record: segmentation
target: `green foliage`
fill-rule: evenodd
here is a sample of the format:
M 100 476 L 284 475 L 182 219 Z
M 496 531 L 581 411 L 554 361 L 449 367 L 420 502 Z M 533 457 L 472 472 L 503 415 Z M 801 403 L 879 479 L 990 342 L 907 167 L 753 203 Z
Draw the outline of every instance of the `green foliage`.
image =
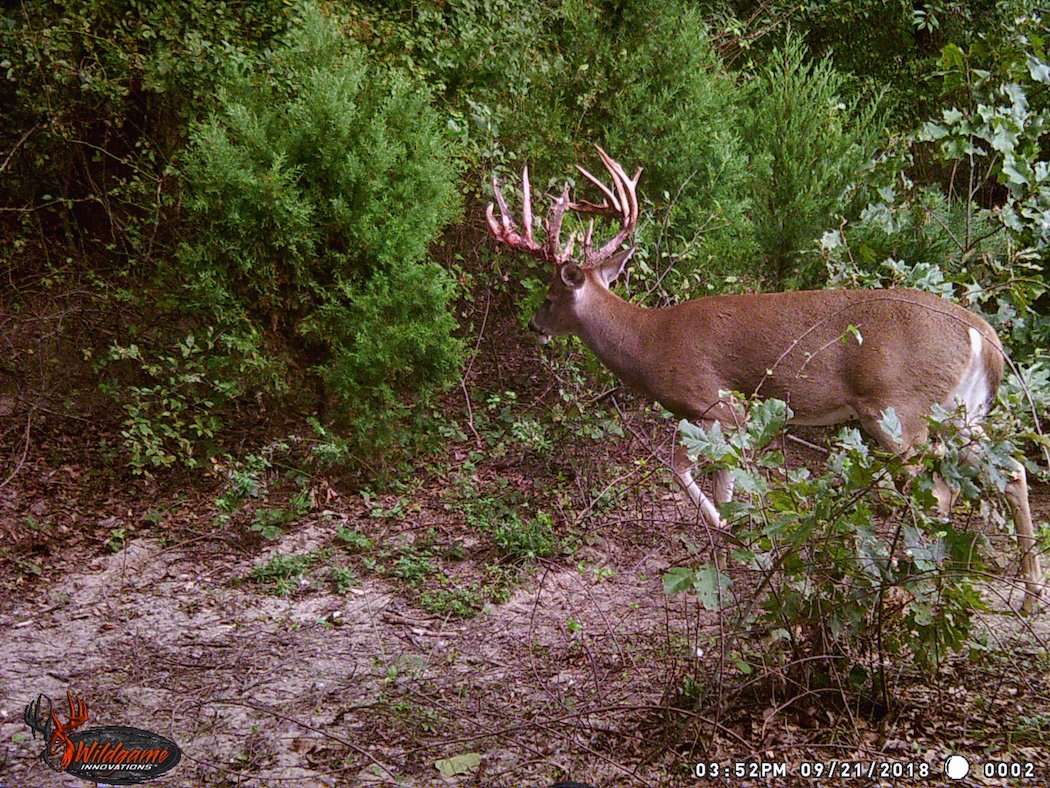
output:
M 431 556 L 427 548 L 419 549 L 411 547 L 401 548 L 399 555 L 393 563 L 391 574 L 411 586 L 418 586 L 435 571 L 431 561 Z
M 451 615 L 465 619 L 474 617 L 482 607 L 484 603 L 484 596 L 476 586 L 464 587 L 443 588 L 424 592 L 420 598 L 420 604 L 426 610 L 437 615 Z
M 655 280 L 673 260 L 676 266 L 664 284 L 670 292 L 687 292 L 698 285 L 693 273 L 712 268 L 717 272 L 744 267 L 751 250 L 745 186 L 746 161 L 737 134 L 737 92 L 713 50 L 700 14 L 690 3 L 634 0 L 609 8 L 605 3 L 569 2 L 562 6 L 563 19 L 554 66 L 541 71 L 542 78 L 524 100 L 518 123 L 545 113 L 548 120 L 540 126 L 549 137 L 541 142 L 543 151 L 564 150 L 562 168 L 552 170 L 560 180 L 569 160 L 575 160 L 590 142 L 601 144 L 628 167 L 645 167 L 641 188 L 656 220 L 650 229 L 643 226 L 641 251 L 632 264 L 632 271 L 646 282 Z M 504 136 L 516 134 L 505 122 Z
M 1010 35 L 992 52 L 983 38 L 966 51 L 953 44 L 946 46 L 938 60 L 946 106 L 922 124 L 909 140 L 916 154 L 893 157 L 884 162 L 889 181 L 855 221 L 846 225 L 845 235 L 826 233 L 823 246 L 837 271 L 845 267 L 870 272 L 890 259 L 913 265 L 941 266 L 948 278 L 968 278 L 970 296 L 1005 289 L 1014 290 L 1013 308 L 1023 315 L 1042 294 L 1038 280 L 1047 280 L 1039 258 L 1050 239 L 1050 183 L 1045 145 L 1050 109 L 1045 86 L 1050 80 L 1040 23 L 1028 18 L 1009 29 Z M 915 158 L 943 174 L 936 184 L 914 184 Z M 1046 338 L 1037 334 L 1024 342 L 1031 347 Z
M 422 260 L 434 235 L 455 215 L 454 170 L 436 115 L 427 107 L 427 92 L 404 75 L 369 65 L 362 53 L 342 38 L 333 22 L 307 6 L 301 24 L 288 33 L 279 48 L 252 70 L 231 70 L 223 81 L 219 110 L 194 129 L 185 165 L 190 191 L 188 206 L 193 220 L 202 222 L 205 239 L 188 245 L 184 254 L 195 269 L 211 272 L 252 308 L 273 312 L 276 308 L 313 312 L 321 295 L 311 292 L 322 284 L 344 287 L 377 268 Z
M 803 684 L 860 688 L 864 683 L 875 695 L 893 679 L 885 667 L 908 659 L 927 669 L 968 644 L 976 614 L 986 609 L 977 584 L 993 562 L 985 536 L 931 516 L 933 472 L 948 480 L 968 505 L 1000 516 L 985 491 L 1003 492 L 1014 448 L 995 423 L 988 425 L 989 438 L 976 439 L 963 433 L 953 415 L 939 410 L 931 419 L 931 427 L 941 444 L 940 450 L 905 459 L 870 449 L 854 427 L 839 430 L 826 466 L 819 474 L 788 466 L 772 442 L 792 413 L 785 403 L 773 400 L 749 404 L 740 398 L 740 410 L 747 409 L 742 428 L 727 441 L 717 428 L 706 429 L 683 422 L 679 430 L 690 456 L 732 471 L 739 499 L 722 507 L 722 514 L 732 522 L 737 544 L 731 553 L 735 561 L 758 573 L 758 597 L 749 601 L 750 588 L 737 588 L 727 573 L 710 564 L 672 569 L 663 578 L 666 593 L 691 592 L 709 610 L 736 611 L 745 630 L 756 623 L 750 611 L 773 633 L 775 646 Z M 882 425 L 892 432 L 895 415 L 887 411 Z M 769 665 L 771 651 L 762 656 Z
M 259 533 L 263 538 L 272 540 L 280 537 L 283 533 L 283 528 L 296 520 L 308 511 L 310 506 L 298 497 L 291 502 L 290 508 L 280 507 L 262 507 L 255 510 L 250 527 L 252 531 Z
M 800 39 L 789 37 L 782 49 L 776 50 L 749 88 L 749 105 L 744 135 L 751 158 L 754 232 L 764 256 L 766 274 L 776 287 L 814 285 L 822 272 L 819 261 L 810 253 L 819 234 L 841 214 L 855 209 L 855 190 L 866 164 L 871 160 L 884 127 L 874 102 L 866 104 L 845 95 L 848 79 L 834 70 L 830 60 L 810 61 Z
M 843 236 L 840 230 L 830 231 L 822 238 L 822 249 L 838 259 L 847 253 L 843 248 L 834 253 L 835 247 L 845 242 L 855 265 L 864 270 L 876 270 L 887 260 L 909 261 L 909 263 L 961 269 L 960 248 L 970 246 L 969 258 L 983 259 L 984 255 L 1000 256 L 1007 253 L 1002 235 L 994 232 L 995 224 L 987 215 L 974 213 L 972 205 L 960 200 L 949 200 L 938 186 L 916 186 L 898 175 L 897 183 L 881 187 L 855 220 L 845 224 Z M 905 192 L 905 199 L 900 199 L 899 190 Z
M 198 111 L 200 101 L 214 90 L 216 77 L 232 62 L 244 62 L 287 26 L 292 7 L 282 0 L 217 5 L 207 0 L 28 0 L 0 11 L 0 102 L 7 108 L 0 122 L 0 134 L 13 142 L 26 131 L 23 154 L 13 161 L 4 186 L 19 203 L 53 202 L 58 207 L 71 208 L 76 201 L 96 202 L 108 210 L 104 217 L 79 214 L 79 220 L 105 219 L 112 234 L 137 236 L 136 208 L 156 209 L 157 197 L 141 187 L 163 169 L 164 161 L 182 141 L 183 121 Z M 122 208 L 132 212 L 131 222 L 113 211 Z
M 131 468 L 138 474 L 180 463 L 194 468 L 218 451 L 217 437 L 223 427 L 223 410 L 239 397 L 253 381 L 268 382 L 275 390 L 283 387 L 281 361 L 265 356 L 253 342 L 259 336 L 253 333 L 219 335 L 210 326 L 199 335 L 191 333 L 175 340 L 171 348 L 134 343 L 114 343 L 101 361 L 107 375 L 102 389 L 121 405 L 125 415 L 121 435 Z
M 669 570 L 663 577 L 664 592 L 669 595 L 684 592 L 694 592 L 706 610 L 717 611 L 732 604 L 731 579 L 711 564 L 704 564 L 697 568 L 676 567 Z
M 457 326 L 450 307 L 454 293 L 454 282 L 442 269 L 432 263 L 412 264 L 406 263 L 387 272 L 377 272 L 362 289 L 347 286 L 342 303 L 331 300 L 321 306 L 315 316 L 304 323 L 303 333 L 331 345 L 331 359 L 320 367 L 320 375 L 350 416 L 339 420 L 347 425 L 357 447 L 386 448 L 400 441 L 407 443 L 418 437 L 411 430 L 424 429 L 432 422 L 424 406 L 432 395 L 454 380 L 464 352 L 461 341 L 452 334 Z
M 219 512 L 216 522 L 220 525 L 227 524 L 234 513 L 238 512 L 249 499 L 258 499 L 264 495 L 269 485 L 269 471 L 272 467 L 271 460 L 267 453 L 250 454 L 240 462 L 231 464 L 226 470 L 227 479 L 222 492 L 216 499 L 216 506 Z
M 252 581 L 264 587 L 267 592 L 280 596 L 288 596 L 300 588 L 305 582 L 305 574 L 316 560 L 318 556 L 312 553 L 306 554 L 278 554 L 265 563 L 254 567 L 249 576 Z
M 711 21 L 711 29 L 719 31 L 719 48 L 734 65 L 745 72 L 763 64 L 772 48 L 782 45 L 786 36 L 799 35 L 816 57 L 830 57 L 837 71 L 851 75 L 854 93 L 886 93 L 885 109 L 896 129 L 907 129 L 937 106 L 936 82 L 938 54 L 949 43 L 965 48 L 981 40 L 992 49 L 998 49 L 1014 19 L 1033 10 L 1031 0 L 973 2 L 969 0 L 928 0 L 922 3 L 880 0 L 702 0 L 698 3 Z
M 424 89 L 403 74 L 370 65 L 360 51 L 341 36 L 335 23 L 308 5 L 298 21 L 271 52 L 252 61 L 229 63 L 220 81 L 217 109 L 193 128 L 181 166 L 186 185 L 185 212 L 194 232 L 181 244 L 175 265 L 159 271 L 159 284 L 181 295 L 165 304 L 174 317 L 204 324 L 209 341 L 191 363 L 167 346 L 175 339 L 159 327 L 149 356 L 141 351 L 144 369 L 161 382 L 120 392 L 135 428 L 127 435 L 136 471 L 180 461 L 192 466 L 221 427 L 219 412 L 251 395 L 277 397 L 284 394 L 291 369 L 311 369 L 338 403 L 336 423 L 347 430 L 352 449 L 375 452 L 413 443 L 423 424 L 419 417 L 428 399 L 454 379 L 462 353 L 449 305 L 454 293 L 453 279 L 426 258 L 428 246 L 457 210 L 454 168 L 446 139 Z
M 554 555 L 558 548 L 558 541 L 554 532 L 553 519 L 547 511 L 537 511 L 530 517 L 527 512 L 528 503 L 519 492 L 508 488 L 505 484 L 498 484 L 490 488 L 480 489 L 471 481 L 463 480 L 456 507 L 462 510 L 468 524 L 484 533 L 490 534 L 504 556 L 513 562 L 525 562 Z
M 353 571 L 345 567 L 335 566 L 331 566 L 329 574 L 330 578 L 337 593 L 342 594 L 346 594 L 357 582 L 357 578 Z
M 553 529 L 553 520 L 547 512 L 541 512 L 526 521 L 515 512 L 510 512 L 502 521 L 495 525 L 493 532 L 493 539 L 509 559 L 519 561 L 534 560 L 540 557 L 549 557 L 555 553 L 557 544 Z
M 542 457 L 549 456 L 555 445 L 547 425 L 538 419 L 518 413 L 517 396 L 515 392 L 510 390 L 485 395 L 484 408 L 475 415 L 475 420 L 479 433 L 485 440 L 491 456 L 496 457 L 502 456 L 509 452 L 526 450 Z
M 109 531 L 109 536 L 106 541 L 106 546 L 113 552 L 119 552 L 125 547 L 127 536 L 127 529 L 123 528 L 114 528 Z
M 236 521 L 246 522 L 249 529 L 266 539 L 278 539 L 283 533 L 284 527 L 301 518 L 312 510 L 313 504 L 308 478 L 299 469 L 285 466 L 283 474 L 280 467 L 285 465 L 277 456 L 288 453 L 290 447 L 287 442 L 277 441 L 257 452 L 249 453 L 238 461 L 228 460 L 225 467 L 216 459 L 216 469 L 222 469 L 226 477 L 222 492 L 214 499 L 218 513 L 215 519 L 216 525 L 226 527 Z M 277 485 L 283 479 L 296 483 L 297 491 L 286 496 L 276 505 L 270 504 Z
M 372 541 L 364 534 L 357 530 L 344 527 L 338 527 L 336 534 L 338 539 L 346 548 L 352 552 L 366 552 L 372 549 Z
M 996 52 L 995 71 L 979 68 L 980 61 L 988 57 L 985 47 L 975 45 L 968 53 L 953 45 L 946 46 L 941 57 L 945 93 L 959 103 L 943 110 L 941 118 L 924 123 L 917 136 L 917 140 L 936 143 L 935 154 L 942 163 L 966 162 L 971 184 L 966 200 L 975 198 L 973 179 L 978 177 L 977 188 L 994 183 L 1006 190 L 993 209 L 979 211 L 987 219 L 998 219 L 1020 244 L 1042 250 L 1050 243 L 1050 168 L 1042 141 L 1050 127 L 1050 102 L 1046 97 L 1046 87 L 1050 82 L 1050 69 L 1039 26 L 1027 21 L 1014 30 L 1013 46 Z M 985 169 L 984 176 L 974 170 Z

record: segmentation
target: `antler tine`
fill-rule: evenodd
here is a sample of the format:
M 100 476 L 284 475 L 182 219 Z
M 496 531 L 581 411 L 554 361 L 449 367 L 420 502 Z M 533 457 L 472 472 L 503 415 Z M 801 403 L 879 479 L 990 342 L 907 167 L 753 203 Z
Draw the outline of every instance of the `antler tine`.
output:
M 523 220 L 526 239 L 530 245 L 536 245 L 532 233 L 533 216 L 531 202 L 531 187 L 528 175 L 528 165 L 523 166 Z
M 614 212 L 619 213 L 621 209 L 616 197 L 604 184 L 587 170 L 581 166 L 577 164 L 576 167 L 584 177 L 601 190 L 606 199 L 601 205 L 598 205 L 584 201 L 576 204 L 576 209 L 588 212 Z
M 561 254 L 561 260 L 569 260 L 572 256 L 575 244 L 577 234 L 574 230 L 570 235 L 569 239 Z
M 643 168 L 640 166 L 636 168 L 635 173 L 630 182 L 631 187 L 630 192 L 632 199 L 632 204 L 633 208 L 632 213 L 632 223 L 637 224 L 638 216 L 637 185 L 643 171 Z
M 70 721 L 67 727 L 72 728 L 77 727 L 88 719 L 88 708 L 86 702 L 67 689 L 67 698 L 69 706 L 69 713 Z
M 630 210 L 629 200 L 627 195 L 621 178 L 625 178 L 622 168 L 599 146 L 595 146 L 604 165 L 612 177 L 614 186 L 619 198 L 618 206 L 625 221 L 629 220 Z
M 570 203 L 569 198 L 569 185 L 565 184 L 562 193 L 554 202 L 548 214 L 546 225 L 546 254 L 549 260 L 556 263 L 561 263 L 568 259 L 563 253 L 560 242 L 560 232 L 564 213 Z
M 628 205 L 625 211 L 625 217 L 632 225 L 636 224 L 638 217 L 638 205 L 636 191 L 636 187 L 641 175 L 643 168 L 637 167 L 633 178 L 628 178 L 621 165 L 610 157 L 609 161 L 616 169 L 618 183 L 622 183 L 626 191 L 628 199 Z
M 499 181 L 494 173 L 492 179 L 492 184 L 494 195 L 500 210 L 502 230 L 501 232 L 495 221 L 492 210 L 492 203 L 489 204 L 486 211 L 490 226 L 495 234 L 500 235 L 504 235 L 513 231 L 514 227 L 513 222 L 509 215 L 509 209 L 500 189 Z

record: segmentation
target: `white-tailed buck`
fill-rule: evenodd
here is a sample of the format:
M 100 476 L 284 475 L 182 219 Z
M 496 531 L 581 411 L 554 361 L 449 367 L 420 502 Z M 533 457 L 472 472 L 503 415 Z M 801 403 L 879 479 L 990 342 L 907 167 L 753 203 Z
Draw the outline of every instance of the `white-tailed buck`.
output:
M 787 401 L 799 425 L 832 425 L 854 419 L 887 451 L 906 451 L 927 439 L 927 417 L 936 403 L 951 411 L 964 404 L 968 424 L 974 425 L 986 415 L 1003 375 L 1004 362 L 1000 340 L 986 321 L 962 307 L 927 293 L 908 289 L 815 291 L 711 296 L 659 309 L 645 309 L 620 298 L 609 289 L 635 250 L 621 247 L 633 236 L 638 217 L 636 189 L 641 168 L 630 178 L 618 162 L 597 148 L 613 182 L 609 187 L 581 167 L 577 168 L 603 195 L 602 203 L 571 202 L 568 184 L 554 201 L 545 222 L 543 243 L 535 241 L 528 169 L 524 169 L 522 227 L 517 228 L 495 178 L 493 185 L 500 216 L 488 205 L 488 226 L 498 242 L 554 264 L 547 295 L 529 327 L 543 336 L 577 334 L 621 381 L 679 417 L 710 426 L 716 419 L 729 429 L 735 425 L 731 406 L 719 400 L 719 391 L 755 392 Z M 1006 493 L 1016 527 L 1026 588 L 1025 611 L 1036 606 L 1042 577 L 1034 537 L 1024 467 L 1016 462 Z M 563 247 L 559 236 L 565 210 L 610 216 L 619 221 L 619 231 L 603 244 L 594 243 L 592 221 L 582 239 L 581 256 L 573 258 L 574 234 Z M 675 477 L 709 524 L 720 527 L 719 512 L 694 480 L 685 450 L 678 446 L 673 461 Z M 714 499 L 721 504 L 732 497 L 732 480 L 726 471 L 715 474 Z M 880 425 L 880 417 L 893 407 L 901 424 L 901 446 Z M 950 506 L 950 490 L 939 480 L 936 494 L 944 516 Z M 863 342 L 839 340 L 859 331 Z

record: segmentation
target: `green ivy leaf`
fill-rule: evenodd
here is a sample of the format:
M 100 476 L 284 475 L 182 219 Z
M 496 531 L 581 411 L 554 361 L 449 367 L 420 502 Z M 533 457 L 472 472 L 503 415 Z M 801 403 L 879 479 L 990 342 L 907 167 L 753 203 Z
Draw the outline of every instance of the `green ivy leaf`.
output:
M 953 43 L 949 43 L 942 49 L 941 56 L 941 64 L 944 69 L 963 68 L 965 61 L 965 56 L 961 48 L 957 45 Z
M 989 142 L 994 149 L 1003 153 L 1013 150 L 1017 142 L 1018 134 L 1005 123 L 1000 122 L 997 126 L 995 130 L 989 139 Z
M 912 557 L 918 570 L 924 572 L 930 572 L 936 569 L 939 564 L 943 562 L 946 555 L 946 545 L 943 535 L 939 534 L 934 540 L 929 541 L 919 529 L 913 526 L 904 526 L 903 531 L 904 543 L 908 554 Z
M 729 655 L 730 660 L 731 660 L 736 668 L 744 675 L 750 675 L 753 671 L 753 669 L 749 663 L 743 659 L 743 657 L 736 651 L 732 651 Z
M 694 588 L 700 602 L 708 611 L 717 611 L 723 607 L 727 607 L 732 603 L 731 584 L 731 579 L 711 564 L 705 564 L 695 571 Z
M 878 424 L 899 448 L 902 444 L 902 425 L 893 407 L 889 407 L 883 411 L 879 420 Z
M 754 449 L 759 450 L 769 443 L 783 428 L 793 414 L 785 402 L 777 399 L 767 399 L 754 406 L 751 411 L 747 430 L 752 439 Z
M 1035 81 L 1045 83 L 1050 83 L 1050 65 L 1031 55 L 1028 55 L 1027 60 L 1030 75 Z
M 686 567 L 674 567 L 666 572 L 663 576 L 663 588 L 666 595 L 672 595 L 690 590 L 693 585 L 694 579 L 694 570 Z
M 757 474 L 754 474 L 742 468 L 733 468 L 730 472 L 737 489 L 748 494 L 765 494 L 768 490 L 768 486 L 764 478 Z
M 949 130 L 943 126 L 928 120 L 921 127 L 919 133 L 919 139 L 922 141 L 936 141 L 948 136 Z
M 705 429 L 686 420 L 682 420 L 678 426 L 682 444 L 686 448 L 689 458 L 694 461 L 700 457 L 704 458 L 713 462 L 720 462 L 737 457 L 737 451 L 726 441 L 719 422 L 715 422 L 710 429 Z
M 1002 171 L 1010 185 L 1027 186 L 1029 181 L 1027 177 L 1018 170 L 1017 164 L 1024 164 L 1016 159 L 1011 155 L 1007 155 L 1002 167 Z
M 933 611 L 931 607 L 923 603 L 914 602 L 910 605 L 913 621 L 919 626 L 926 627 L 933 623 L 934 617 Z

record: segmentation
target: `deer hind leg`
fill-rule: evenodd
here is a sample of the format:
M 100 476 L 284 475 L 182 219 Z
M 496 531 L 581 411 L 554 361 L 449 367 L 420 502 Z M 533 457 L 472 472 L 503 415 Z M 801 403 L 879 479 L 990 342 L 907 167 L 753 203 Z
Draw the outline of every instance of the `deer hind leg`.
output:
M 1036 609 L 1040 596 L 1042 584 L 1042 572 L 1039 553 L 1037 548 L 1029 502 L 1026 472 L 1024 466 L 1019 462 L 1013 459 L 1011 478 L 1005 488 L 1005 496 L 1012 513 L 1019 550 L 1021 551 L 1021 563 L 1026 592 L 1022 607 L 1022 612 L 1031 613 Z
M 1042 570 L 1034 533 L 1034 528 L 1029 503 L 1026 472 L 1023 465 L 1015 460 L 1011 460 L 1011 477 L 1004 492 L 1014 522 L 1026 592 L 1022 607 L 1022 612 L 1031 613 L 1038 605 L 1042 584 Z M 927 438 L 927 428 L 921 419 L 907 421 L 901 416 L 903 429 L 902 442 L 909 449 Z M 938 513 L 945 518 L 949 516 L 954 494 L 942 477 L 934 475 L 934 494 L 938 503 Z M 896 444 L 879 425 L 877 418 L 861 418 L 862 427 L 888 451 L 901 451 L 901 446 Z M 963 453 L 961 460 L 971 465 L 976 464 L 976 457 L 968 450 Z M 972 423 L 965 428 L 979 433 L 980 426 Z
M 1040 557 L 1034 533 L 1034 526 L 1030 508 L 1026 472 L 1022 463 L 1011 458 L 1010 463 L 1010 478 L 1005 486 L 1004 494 L 1013 519 L 1018 547 L 1021 555 L 1021 569 L 1025 586 L 1025 595 L 1022 605 L 1022 613 L 1032 613 L 1038 605 L 1042 588 L 1042 573 Z M 977 465 L 977 457 L 968 449 L 962 453 L 962 460 L 972 466 Z M 974 427 L 974 431 L 980 432 L 980 427 Z
M 1022 605 L 1022 611 L 1027 614 L 1035 610 L 1040 599 L 1042 584 L 1042 572 L 1040 558 L 1034 533 L 1034 526 L 1030 508 L 1026 472 L 1022 463 L 1010 458 L 1010 477 L 1005 487 L 1004 494 L 1013 519 L 1018 546 L 1021 556 L 1021 568 L 1025 586 L 1025 595 Z M 966 447 L 961 454 L 961 461 L 974 468 L 979 461 L 972 449 Z M 982 430 L 978 424 L 970 424 L 963 428 L 967 434 L 982 435 Z M 947 485 L 937 476 L 937 481 L 947 489 Z

